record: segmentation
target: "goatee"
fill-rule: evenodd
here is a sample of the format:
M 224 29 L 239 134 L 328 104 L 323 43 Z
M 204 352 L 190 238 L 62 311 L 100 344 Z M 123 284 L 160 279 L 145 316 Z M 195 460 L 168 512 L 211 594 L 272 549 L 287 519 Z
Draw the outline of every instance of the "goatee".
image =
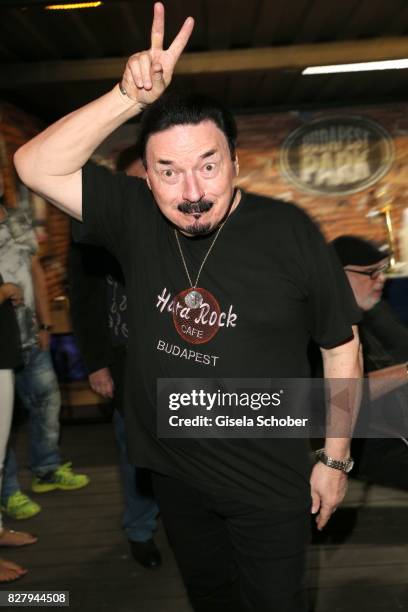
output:
M 184 230 L 186 232 L 191 235 L 198 236 L 208 234 L 213 230 L 210 223 L 201 224 L 199 223 L 187 226 Z

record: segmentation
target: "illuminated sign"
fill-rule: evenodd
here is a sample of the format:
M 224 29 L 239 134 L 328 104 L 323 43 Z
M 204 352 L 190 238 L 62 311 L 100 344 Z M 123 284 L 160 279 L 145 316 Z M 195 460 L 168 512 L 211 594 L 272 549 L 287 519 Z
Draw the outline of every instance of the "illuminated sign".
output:
M 394 154 L 393 142 L 389 134 L 378 124 L 368 119 L 350 116 L 346 117 L 330 116 L 312 121 L 298 128 L 290 134 L 284 143 L 281 152 L 281 170 L 285 178 L 300 190 L 323 195 L 335 196 L 351 194 L 363 190 L 376 182 L 388 172 L 392 163 Z

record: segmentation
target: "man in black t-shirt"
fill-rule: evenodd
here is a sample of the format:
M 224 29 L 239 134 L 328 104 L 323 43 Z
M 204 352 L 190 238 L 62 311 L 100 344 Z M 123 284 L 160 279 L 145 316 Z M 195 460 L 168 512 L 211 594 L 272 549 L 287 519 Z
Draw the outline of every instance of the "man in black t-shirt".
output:
M 190 36 L 194 20 L 188 18 L 168 50 L 163 50 L 164 6 L 155 3 L 150 50 L 131 56 L 121 81 L 111 92 L 52 126 L 21 148 L 14 159 L 21 179 L 82 222 L 81 239 L 107 247 L 120 262 L 126 281 L 129 319 L 126 418 L 130 454 L 135 463 L 153 470 L 156 497 L 194 609 L 200 611 L 304 612 L 307 606 L 301 586 L 310 527 L 308 516 L 311 509 L 321 530 L 345 494 L 349 457 L 349 435 L 328 438 L 320 460 L 311 471 L 305 439 L 201 437 L 183 438 L 156 434 L 157 379 L 185 379 L 210 379 L 216 385 L 226 379 L 308 378 L 307 346 L 312 337 L 321 347 L 327 378 L 357 378 L 361 375 L 358 335 L 351 330 L 359 315 L 340 265 L 327 249 L 319 230 L 303 212 L 293 205 L 248 194 L 233 187 L 239 168 L 235 150 L 236 128 L 232 114 L 203 96 L 162 95 L 169 83 L 176 63 Z M 148 181 L 112 174 L 87 162 L 95 148 L 115 127 L 144 110 L 140 144 Z

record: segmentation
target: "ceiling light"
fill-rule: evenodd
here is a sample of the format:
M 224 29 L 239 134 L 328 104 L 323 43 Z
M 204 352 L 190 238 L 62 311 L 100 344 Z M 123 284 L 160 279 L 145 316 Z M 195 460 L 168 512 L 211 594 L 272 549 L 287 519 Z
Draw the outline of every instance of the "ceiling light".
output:
M 62 4 L 56 4 L 44 6 L 46 10 L 70 10 L 79 9 L 92 8 L 96 8 L 102 5 L 104 3 L 101 1 L 95 1 L 91 2 L 82 2 Z
M 408 68 L 408 58 L 404 59 L 375 61 L 359 63 L 355 63 L 331 65 L 314 66 L 305 68 L 302 72 L 303 75 L 330 74 L 335 73 L 357 72 L 366 71 L 383 70 Z

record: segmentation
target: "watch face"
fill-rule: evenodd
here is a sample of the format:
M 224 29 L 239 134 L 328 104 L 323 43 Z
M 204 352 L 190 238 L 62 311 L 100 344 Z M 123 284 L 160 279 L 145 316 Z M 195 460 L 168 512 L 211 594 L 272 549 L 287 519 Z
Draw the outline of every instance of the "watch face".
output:
M 351 458 L 345 470 L 345 471 L 347 474 L 352 470 L 354 465 L 354 462 Z

